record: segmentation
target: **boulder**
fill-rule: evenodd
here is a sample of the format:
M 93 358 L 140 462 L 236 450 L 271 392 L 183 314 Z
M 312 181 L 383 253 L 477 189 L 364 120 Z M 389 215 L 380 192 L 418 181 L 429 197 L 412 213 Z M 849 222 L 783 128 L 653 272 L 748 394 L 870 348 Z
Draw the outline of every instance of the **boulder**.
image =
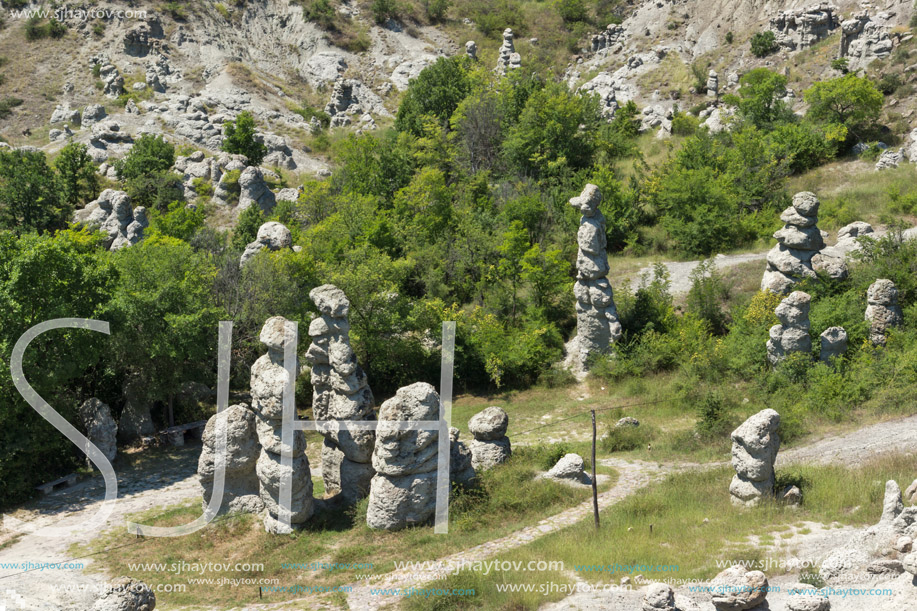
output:
M 504 462 L 511 456 L 511 443 L 505 434 L 508 426 L 508 417 L 504 410 L 498 407 L 489 407 L 474 416 L 469 422 L 469 429 L 474 437 L 471 443 L 472 465 L 476 472 L 486 470 Z
M 847 343 L 848 337 L 846 331 L 841 327 L 834 326 L 827 329 L 820 335 L 821 348 L 820 349 L 820 360 L 830 365 L 834 359 L 844 354 L 847 349 Z
M 110 461 L 114 460 L 117 454 L 117 424 L 112 416 L 108 405 L 93 397 L 85 401 L 79 408 L 79 414 L 85 428 L 87 437 L 105 456 Z
M 784 588 L 788 595 L 787 606 L 787 611 L 830 611 L 830 603 L 828 598 L 817 588 L 811 585 L 802 583 L 793 584 Z
M 203 505 L 205 512 L 212 496 L 217 458 L 217 434 L 219 426 L 224 426 L 226 431 L 225 473 L 223 495 L 218 514 L 233 512 L 258 513 L 265 507 L 260 497 L 260 484 L 256 469 L 256 464 L 261 452 L 255 414 L 245 404 L 237 404 L 229 407 L 222 412 L 211 417 L 206 424 L 202 438 L 202 449 L 198 464 L 198 475 L 203 491 Z M 299 454 L 305 451 L 304 443 Z
M 488 407 L 471 418 L 469 422 L 469 431 L 473 434 L 475 438 L 484 441 L 497 440 L 506 436 L 506 432 L 508 425 L 508 417 L 505 411 L 498 407 Z
M 238 181 L 240 193 L 238 210 L 243 210 L 252 205 L 257 205 L 266 216 L 270 215 L 276 203 L 275 196 L 268 186 L 264 179 L 264 173 L 260 168 L 253 166 L 248 166 L 241 174 Z
M 752 416 L 732 432 L 732 464 L 736 472 L 730 487 L 730 491 L 733 504 L 749 506 L 757 504 L 761 498 L 772 494 L 775 479 L 774 465 L 780 444 L 780 439 L 777 431 L 780 421 L 779 413 L 771 409 L 766 409 Z
M 907 488 L 904 493 L 904 500 L 913 505 L 917 505 L 917 478 Z
M 272 251 L 277 251 L 283 249 L 292 249 L 292 235 L 289 229 L 279 222 L 272 221 L 262 225 L 259 229 L 257 235 L 256 240 L 247 245 L 240 258 L 240 267 L 245 265 L 261 251 L 265 249 Z
M 567 480 L 588 485 L 592 484 L 590 476 L 585 471 L 585 464 L 583 458 L 577 454 L 573 453 L 569 453 L 564 456 L 547 472 L 547 476 L 554 479 Z
M 92 611 L 154 611 L 156 603 L 156 598 L 151 588 L 143 582 L 129 577 L 121 577 L 108 584 L 104 589 L 92 608 Z
M 748 571 L 743 567 L 737 565 L 724 570 L 715 577 L 710 584 L 713 592 L 712 602 L 718 611 L 742 611 L 751 609 L 764 602 L 767 594 L 768 580 L 762 571 Z
M 831 35 L 840 25 L 840 16 L 836 7 L 826 3 L 822 3 L 812 6 L 781 11 L 774 17 L 770 19 L 769 29 L 775 33 L 775 40 L 779 46 L 791 51 L 807 49 L 819 41 Z
M 642 611 L 678 611 L 675 602 L 674 592 L 669 584 L 663 583 L 654 583 L 649 586 L 643 598 L 642 605 Z

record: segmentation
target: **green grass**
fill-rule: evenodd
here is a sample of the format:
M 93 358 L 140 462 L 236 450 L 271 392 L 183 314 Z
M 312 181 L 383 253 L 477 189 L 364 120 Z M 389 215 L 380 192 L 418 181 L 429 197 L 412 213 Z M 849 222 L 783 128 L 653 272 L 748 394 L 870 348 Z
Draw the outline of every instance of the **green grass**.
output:
M 292 571 L 279 568 L 283 562 L 373 562 L 373 570 L 356 572 L 379 574 L 392 571 L 395 560 L 421 561 L 435 559 L 513 532 L 588 499 L 591 491 L 587 488 L 574 488 L 534 476 L 545 467 L 546 449 L 519 448 L 507 463 L 483 474 L 481 486 L 475 490 L 457 494 L 450 505 L 450 531 L 448 535 L 435 535 L 431 526 L 411 528 L 397 532 L 372 531 L 365 525 L 366 499 L 350 510 L 325 509 L 317 513 L 302 530 L 288 536 L 268 535 L 256 517 L 248 515 L 219 518 L 203 530 L 185 537 L 152 539 L 99 554 L 97 566 L 114 574 L 129 574 L 148 583 L 186 584 L 186 575 L 129 570 L 128 563 L 219 562 L 256 562 L 264 564 L 264 572 L 253 573 L 215 572 L 206 577 L 279 579 L 278 584 L 339 585 L 357 581 L 354 571 Z M 190 605 L 242 605 L 258 602 L 257 588 L 216 588 L 188 584 L 187 591 L 156 594 L 164 606 Z M 171 507 L 153 509 L 133 518 L 140 523 L 167 526 L 188 523 L 200 514 L 200 498 Z M 136 539 L 120 527 L 107 533 L 89 546 L 76 546 L 71 551 L 76 556 L 135 543 Z M 598 471 L 611 476 L 601 489 L 605 489 L 614 483 L 616 473 L 601 467 Z M 271 593 L 270 600 L 279 602 L 291 596 Z M 313 493 L 322 494 L 321 486 Z
M 589 520 L 499 556 L 498 560 L 525 561 L 535 558 L 563 562 L 568 575 L 578 565 L 638 564 L 643 565 L 678 565 L 678 572 L 667 576 L 682 579 L 710 579 L 719 572 L 716 561 L 747 561 L 768 559 L 768 546 L 775 542 L 774 532 L 786 530 L 787 525 L 806 520 L 828 524 L 835 522 L 860 526 L 877 522 L 880 515 L 885 481 L 892 478 L 902 484 L 913 478 L 913 459 L 905 455 L 881 458 L 855 470 L 834 466 L 796 466 L 778 471 L 778 478 L 798 481 L 803 492 L 803 505 L 796 510 L 773 502 L 749 509 L 734 508 L 729 499 L 728 488 L 732 473 L 730 466 L 669 476 L 663 483 L 633 495 L 601 513 L 601 528 L 597 531 Z M 497 593 L 496 583 L 569 583 L 569 577 L 561 573 L 494 573 L 488 576 L 464 572 L 425 586 L 440 588 L 475 588 L 475 597 L 442 597 L 436 609 L 535 609 L 546 602 L 563 597 L 560 593 L 547 596 L 538 593 Z M 617 582 L 619 577 L 600 572 L 574 573 L 588 582 Z M 422 609 L 422 601 L 409 601 L 408 609 Z M 756 536 L 760 544 L 754 545 L 751 538 Z M 644 576 L 653 580 L 653 573 Z

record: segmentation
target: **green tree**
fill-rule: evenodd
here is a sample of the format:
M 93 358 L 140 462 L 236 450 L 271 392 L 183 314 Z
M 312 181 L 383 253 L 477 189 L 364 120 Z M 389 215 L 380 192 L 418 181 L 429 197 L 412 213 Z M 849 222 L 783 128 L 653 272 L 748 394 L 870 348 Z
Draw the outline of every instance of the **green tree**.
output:
M 471 91 L 471 83 L 465 68 L 466 59 L 461 57 L 439 58 L 435 63 L 423 69 L 417 77 L 411 81 L 397 112 L 395 127 L 400 131 L 407 131 L 419 136 L 423 134 L 423 120 L 425 116 L 434 117 L 441 125 L 446 125 L 459 104 Z
M 73 208 L 67 203 L 60 200 L 57 187 L 57 177 L 49 166 L 44 152 L 17 149 L 10 151 L 0 150 L 0 228 L 10 229 L 18 234 L 34 230 L 40 233 L 65 227 Z
M 869 79 L 851 73 L 841 77 L 826 81 L 818 82 L 804 92 L 804 100 L 810 105 L 806 116 L 815 122 L 840 128 L 840 136 L 851 135 L 862 140 L 870 130 L 874 129 L 884 103 L 884 96 Z
M 235 250 L 244 250 L 245 246 L 256 240 L 258 229 L 266 220 L 260 206 L 252 205 L 243 210 L 239 216 L 236 226 L 233 232 L 232 243 Z
M 267 153 L 266 146 L 256 138 L 254 118 L 250 112 L 244 111 L 236 117 L 235 121 L 226 124 L 224 130 L 224 138 L 222 146 L 223 151 L 233 154 L 240 154 L 245 156 L 251 165 L 260 165 Z
M 126 156 L 114 165 L 119 178 L 123 180 L 129 180 L 168 171 L 175 162 L 175 150 L 173 145 L 165 140 L 162 135 L 142 134 L 134 144 Z
M 753 55 L 760 58 L 771 54 L 777 51 L 779 47 L 776 42 L 776 38 L 773 31 L 767 30 L 753 35 L 751 39 L 751 50 Z
M 521 261 L 522 275 L 522 280 L 531 287 L 534 304 L 539 308 L 550 308 L 559 302 L 563 302 L 569 291 L 572 280 L 570 273 L 570 263 L 563 255 L 561 249 L 554 249 L 542 250 L 541 245 L 537 243 L 530 247 L 523 256 Z
M 510 285 L 511 297 L 511 318 L 514 323 L 516 319 L 518 291 L 520 286 L 524 269 L 523 260 L 530 247 L 526 230 L 520 221 L 513 221 L 507 231 L 503 233 L 503 241 L 498 250 L 500 257 L 497 268 L 499 276 Z
M 562 19 L 566 23 L 586 22 L 588 18 L 587 8 L 583 0 L 555 0 L 555 8 Z
M 376 196 L 390 202 L 398 191 L 409 183 L 415 170 L 415 162 L 411 145 L 413 140 L 410 135 L 392 130 L 360 135 L 351 135 L 336 144 L 334 153 L 340 168 L 334 175 L 333 179 L 339 189 L 343 191 Z
M 181 202 L 172 202 L 165 213 L 156 210 L 152 210 L 150 220 L 152 232 L 182 240 L 187 242 L 204 225 L 205 217 L 204 211 L 198 206 L 190 207 Z M 259 208 L 257 205 L 250 208 Z
M 85 204 L 97 194 L 99 187 L 99 181 L 96 167 L 88 153 L 86 145 L 75 142 L 70 142 L 62 148 L 53 164 L 60 180 L 60 194 L 62 201 L 75 208 Z
M 787 81 L 786 77 L 765 68 L 755 68 L 740 78 L 740 87 L 738 92 L 740 97 L 739 108 L 743 117 L 759 128 L 766 128 L 781 120 L 787 120 L 793 116 L 791 111 L 783 100 L 787 92 L 786 87 Z

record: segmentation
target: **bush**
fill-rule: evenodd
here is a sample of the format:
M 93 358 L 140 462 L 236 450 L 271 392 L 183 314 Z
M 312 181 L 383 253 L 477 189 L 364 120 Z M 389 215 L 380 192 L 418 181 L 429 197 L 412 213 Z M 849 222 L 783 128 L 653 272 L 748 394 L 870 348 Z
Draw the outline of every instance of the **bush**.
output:
M 0 119 L 6 119 L 11 113 L 13 108 L 17 107 L 23 104 L 23 99 L 8 96 L 0 99 Z
M 172 18 L 178 21 L 182 21 L 187 18 L 187 14 L 185 8 L 181 3 L 174 1 L 169 1 L 163 6 L 164 10 L 170 14 Z
M 400 131 L 407 131 L 419 136 L 424 133 L 425 121 L 432 117 L 442 125 L 446 125 L 460 103 L 471 91 L 471 83 L 464 66 L 465 60 L 459 56 L 451 58 L 438 58 L 434 64 L 423 69 L 417 77 L 411 81 L 397 112 L 395 127 Z
M 700 119 L 683 112 L 677 112 L 672 120 L 672 132 L 674 135 L 687 136 L 693 135 L 701 123 Z
M 528 446 L 520 446 L 515 449 L 513 453 L 515 458 L 534 463 L 538 468 L 545 471 L 549 470 L 565 455 L 572 452 L 572 447 L 568 444 L 563 442 L 553 443 L 538 442 L 540 443 Z
M 303 7 L 303 15 L 306 20 L 315 22 L 325 29 L 334 29 L 337 16 L 337 12 L 329 0 L 314 0 Z
M 231 154 L 240 154 L 245 156 L 251 165 L 260 165 L 267 153 L 266 146 L 260 141 L 256 139 L 254 118 L 250 112 L 244 111 L 237 116 L 235 121 L 226 124 L 224 130 L 224 138 L 222 146 L 222 150 Z
M 305 104 L 295 109 L 294 108 L 293 112 L 303 117 L 309 123 L 314 116 L 318 120 L 322 127 L 326 129 L 330 126 L 331 117 L 322 110 L 313 107 Z
M 643 424 L 637 426 L 624 426 L 618 427 L 612 424 L 600 441 L 601 446 L 604 452 L 621 452 L 634 450 L 644 447 L 652 441 L 655 437 L 655 431 L 647 425 Z
M 760 58 L 765 57 L 777 51 L 779 47 L 776 42 L 774 31 L 767 30 L 767 31 L 757 33 L 752 36 L 751 41 L 751 50 L 753 55 Z
M 46 38 L 60 39 L 66 34 L 67 29 L 66 25 L 52 17 L 47 23 L 42 23 L 42 19 L 36 15 L 28 19 L 23 27 L 27 41 L 34 41 Z
M 849 71 L 849 60 L 846 58 L 837 58 L 832 60 L 830 66 L 831 64 L 832 69 L 839 71 L 843 74 L 847 74 Z
M 373 0 L 370 9 L 372 13 L 374 20 L 377 24 L 381 24 L 389 19 L 398 20 L 404 8 L 398 0 Z
M 62 148 L 58 156 L 54 161 L 54 167 L 58 174 L 59 178 L 61 198 L 71 206 L 76 207 L 84 205 L 97 195 L 99 181 L 97 169 L 88 153 L 86 145 L 74 142 L 70 142 Z
M 728 31 L 725 36 L 725 40 L 727 44 L 732 44 L 734 41 L 734 35 L 732 31 Z
M 574 23 L 587 21 L 587 9 L 583 0 L 555 0 L 555 9 L 565 23 Z
M 904 84 L 899 74 L 883 74 L 876 84 L 876 88 L 884 95 L 891 95 Z
M 729 293 L 721 278 L 713 260 L 706 260 L 695 267 L 690 274 L 691 286 L 686 299 L 686 311 L 706 322 L 713 333 L 719 335 L 726 334 L 728 318 L 722 304 L 728 299 Z
M 427 17 L 434 23 L 438 23 L 444 21 L 447 12 L 452 4 L 451 0 L 424 0 L 424 6 Z
M 730 427 L 730 422 L 728 416 L 728 411 L 724 403 L 722 395 L 718 392 L 714 391 L 706 394 L 698 406 L 697 410 L 698 414 L 698 420 L 696 426 L 698 433 L 709 436 L 717 436 L 726 432 Z
M 165 140 L 162 135 L 143 134 L 135 143 L 127 155 L 114 165 L 119 178 L 123 180 L 130 180 L 139 178 L 145 175 L 149 175 L 168 171 L 175 162 L 175 150 L 173 145 Z

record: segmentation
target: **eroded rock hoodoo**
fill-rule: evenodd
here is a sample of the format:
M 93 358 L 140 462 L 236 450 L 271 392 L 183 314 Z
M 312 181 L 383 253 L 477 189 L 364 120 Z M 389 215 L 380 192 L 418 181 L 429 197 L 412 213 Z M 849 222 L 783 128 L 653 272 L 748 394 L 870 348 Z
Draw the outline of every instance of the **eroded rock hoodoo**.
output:
M 508 416 L 502 408 L 491 406 L 473 416 L 469 422 L 469 429 L 474 438 L 471 443 L 472 465 L 476 472 L 486 470 L 504 462 L 511 456 L 511 445 L 506 433 L 508 426 Z
M 236 404 L 210 418 L 205 427 L 202 439 L 203 445 L 198 464 L 198 475 L 203 491 L 203 506 L 206 511 L 213 494 L 220 427 L 225 426 L 226 435 L 225 470 L 222 500 L 218 514 L 233 512 L 258 513 L 263 510 L 264 504 L 260 497 L 260 487 L 256 467 L 261 450 L 257 429 L 255 413 L 244 404 Z
M 902 311 L 898 303 L 898 290 L 892 281 L 887 279 L 878 279 L 870 286 L 867 292 L 867 307 L 864 318 L 870 323 L 870 341 L 877 346 L 885 345 L 887 329 L 901 325 L 903 318 Z
M 275 251 L 292 248 L 292 235 L 289 229 L 281 223 L 272 221 L 264 224 L 258 229 L 256 240 L 248 244 L 240 258 L 240 266 L 243 266 L 262 250 L 266 249 L 270 251 Z
M 573 288 L 576 299 L 577 335 L 566 345 L 567 359 L 566 364 L 575 372 L 584 373 L 590 356 L 606 352 L 611 345 L 620 339 L 622 331 L 613 297 L 612 288 L 607 278 L 609 268 L 607 258 L 606 223 L 602 213 L 598 208 L 603 196 L 596 185 L 587 184 L 580 196 L 571 199 L 570 204 L 582 213 L 577 238 L 578 245 L 577 262 L 577 278 Z
M 514 35 L 511 28 L 506 28 L 503 33 L 503 42 L 498 52 L 498 56 L 497 65 L 495 69 L 498 74 L 505 75 L 508 69 L 516 69 L 521 67 L 521 55 L 515 51 L 514 44 Z
M 732 432 L 732 464 L 736 472 L 729 489 L 732 503 L 736 505 L 752 506 L 757 504 L 761 498 L 772 496 L 775 482 L 774 465 L 780 444 L 780 439 L 777 431 L 780 421 L 780 416 L 775 410 L 767 409 L 752 416 Z
M 767 343 L 767 359 L 771 366 L 776 366 L 791 354 L 796 353 L 808 354 L 813 349 L 809 332 L 810 327 L 809 314 L 811 298 L 807 293 L 800 291 L 795 291 L 781 301 L 774 311 L 780 323 L 771 327 L 769 332 L 770 338 Z
M 363 371 L 350 344 L 348 319 L 350 303 L 343 291 L 327 283 L 310 291 L 310 296 L 321 314 L 310 323 L 309 332 L 312 342 L 304 358 L 311 366 L 311 378 L 313 389 L 313 414 L 316 421 L 375 421 L 374 398 Z M 322 451 L 322 475 L 326 494 L 340 494 L 342 499 L 349 503 L 355 502 L 367 495 L 374 472 L 372 463 L 375 438 L 374 430 L 339 429 L 333 422 L 318 429 L 325 439 Z
M 90 442 L 96 445 L 109 461 L 114 460 L 117 454 L 117 424 L 111 414 L 109 406 L 98 399 L 93 397 L 85 401 L 79 408 L 79 414 L 86 430 L 86 435 Z

